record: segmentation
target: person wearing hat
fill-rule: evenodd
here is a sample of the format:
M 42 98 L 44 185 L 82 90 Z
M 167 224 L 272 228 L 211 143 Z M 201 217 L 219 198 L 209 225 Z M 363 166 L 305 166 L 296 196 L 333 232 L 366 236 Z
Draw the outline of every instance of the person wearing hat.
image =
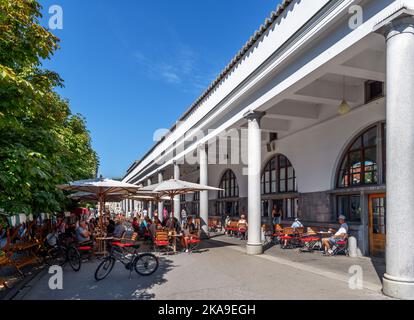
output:
M 303 225 L 299 220 L 297 217 L 291 227 L 294 228 L 299 228 L 303 227 Z
M 345 239 L 348 235 L 349 228 L 346 222 L 346 218 L 344 215 L 340 215 L 338 218 L 340 224 L 340 228 L 339 229 L 335 234 L 335 235 L 329 238 L 326 238 L 322 239 L 322 245 L 324 249 L 324 254 L 332 254 L 332 247 L 337 244 L 337 242 Z

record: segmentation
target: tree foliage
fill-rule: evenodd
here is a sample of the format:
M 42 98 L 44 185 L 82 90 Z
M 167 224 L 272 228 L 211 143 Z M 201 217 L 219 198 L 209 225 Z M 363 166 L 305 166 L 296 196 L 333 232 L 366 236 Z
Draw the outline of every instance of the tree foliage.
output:
M 91 142 L 85 119 L 80 115 L 71 115 L 68 101 L 61 98 L 54 89 L 63 86 L 63 81 L 57 73 L 42 68 L 42 60 L 49 59 L 58 48 L 59 39 L 39 24 L 41 7 L 38 2 L 33 0 L 0 0 L 0 208 L 11 213 L 35 213 L 59 211 L 66 202 L 63 193 L 55 186 L 72 180 L 87 179 L 95 176 L 98 164 L 98 158 L 91 146 Z

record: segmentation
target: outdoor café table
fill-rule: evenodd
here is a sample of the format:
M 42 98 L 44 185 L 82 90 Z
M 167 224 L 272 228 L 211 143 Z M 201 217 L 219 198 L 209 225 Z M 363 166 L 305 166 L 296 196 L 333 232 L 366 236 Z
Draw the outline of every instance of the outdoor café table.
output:
M 325 238 L 329 238 L 333 235 L 332 232 L 319 231 L 321 232 L 317 232 L 317 233 L 321 239 Z
M 177 232 L 175 231 L 170 231 L 168 234 L 168 235 L 172 241 L 173 251 L 175 253 L 177 253 L 177 238 L 181 238 L 182 236 L 181 234 L 177 234 Z
M 96 238 L 97 246 L 97 252 L 95 252 L 95 254 L 100 255 L 106 255 L 107 253 L 107 249 L 106 242 L 115 239 L 112 237 L 98 237 Z

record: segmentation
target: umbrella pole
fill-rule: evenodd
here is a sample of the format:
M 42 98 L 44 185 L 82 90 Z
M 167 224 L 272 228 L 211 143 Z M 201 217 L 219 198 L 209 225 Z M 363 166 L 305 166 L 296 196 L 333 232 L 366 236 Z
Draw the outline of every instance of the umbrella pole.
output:
M 103 207 L 102 209 L 103 199 L 102 194 L 100 194 L 99 197 L 100 204 L 100 208 L 99 212 L 100 211 L 99 215 L 100 223 L 101 230 L 103 230 Z

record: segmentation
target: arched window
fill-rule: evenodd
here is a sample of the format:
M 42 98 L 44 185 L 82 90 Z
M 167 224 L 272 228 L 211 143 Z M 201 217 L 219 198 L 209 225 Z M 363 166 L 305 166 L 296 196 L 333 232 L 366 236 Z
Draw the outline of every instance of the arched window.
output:
M 221 180 L 219 187 L 221 189 L 223 189 L 223 191 L 219 191 L 219 199 L 238 198 L 239 196 L 239 189 L 236 177 L 233 171 L 231 170 L 227 170 L 224 174 Z
M 377 125 L 370 128 L 356 138 L 351 144 L 343 156 L 339 169 L 337 183 L 337 188 L 347 188 L 357 186 L 378 184 L 378 127 Z
M 230 216 L 234 217 L 239 215 L 239 189 L 236 177 L 232 170 L 227 170 L 224 174 L 221 180 L 219 188 L 224 190 L 223 191 L 219 191 L 218 196 L 219 200 L 217 201 L 216 208 L 216 214 L 219 216 L 231 215 Z
M 285 156 L 281 155 L 277 155 L 270 160 L 264 168 L 261 180 L 261 189 L 262 195 L 267 195 L 293 192 L 297 192 L 297 184 L 295 171 L 291 163 Z

